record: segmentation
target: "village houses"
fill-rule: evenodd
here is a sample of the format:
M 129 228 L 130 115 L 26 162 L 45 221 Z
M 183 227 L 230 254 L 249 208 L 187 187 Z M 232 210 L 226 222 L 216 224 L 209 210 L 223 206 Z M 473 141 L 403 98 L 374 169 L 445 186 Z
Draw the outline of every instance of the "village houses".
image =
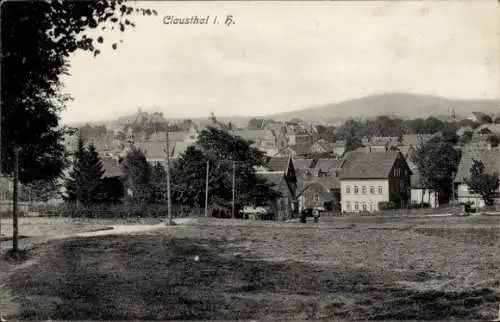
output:
M 476 208 L 480 208 L 485 206 L 485 203 L 481 196 L 472 192 L 466 181 L 470 176 L 470 170 L 474 163 L 474 161 L 480 161 L 484 164 L 486 173 L 500 173 L 500 151 L 498 148 L 492 149 L 480 149 L 470 148 L 468 149 L 464 149 L 462 155 L 454 181 L 457 199 L 458 202 L 463 203 L 471 203 Z M 500 202 L 498 191 L 495 198 L 495 203 Z
M 297 181 L 296 172 L 291 158 L 269 158 L 265 166 L 257 170 L 257 175 L 262 178 L 273 184 L 275 190 L 281 193 L 281 196 L 274 204 L 270 205 L 270 212 L 274 214 L 274 219 L 279 219 L 290 218 L 297 208 L 296 202 L 297 186 Z
M 412 173 L 402 153 L 398 151 L 385 151 L 381 152 L 364 153 L 362 152 L 350 152 L 346 154 L 345 161 L 342 171 L 340 175 L 341 199 L 341 208 L 342 212 L 371 212 L 379 210 L 380 203 L 392 203 L 395 207 L 400 208 L 407 206 L 410 201 L 410 186 Z

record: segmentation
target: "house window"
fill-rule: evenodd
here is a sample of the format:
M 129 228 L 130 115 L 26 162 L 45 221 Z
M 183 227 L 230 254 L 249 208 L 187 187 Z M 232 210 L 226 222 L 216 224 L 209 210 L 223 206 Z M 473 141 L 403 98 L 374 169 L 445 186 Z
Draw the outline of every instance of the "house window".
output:
M 363 211 L 367 211 L 367 205 L 364 201 L 362 204 L 362 207 Z
M 355 211 L 359 210 L 359 204 L 356 200 L 356 202 L 354 202 L 354 209 Z
M 375 187 L 374 186 L 370 186 L 370 194 L 375 194 Z
M 317 192 L 314 196 L 314 201 L 318 202 L 320 199 L 320 197 L 318 193 Z
M 378 186 L 378 193 L 381 194 L 383 193 L 382 186 Z
M 370 211 L 373 211 L 373 202 L 370 202 Z
M 346 210 L 349 211 L 351 210 L 351 206 L 349 201 L 348 201 L 344 204 L 346 204 Z
M 358 186 L 354 186 L 354 193 L 357 194 L 358 194 L 359 190 Z
M 346 186 L 346 193 L 349 194 L 350 192 L 350 186 Z
M 367 190 L 366 186 L 362 186 L 362 194 L 367 194 Z

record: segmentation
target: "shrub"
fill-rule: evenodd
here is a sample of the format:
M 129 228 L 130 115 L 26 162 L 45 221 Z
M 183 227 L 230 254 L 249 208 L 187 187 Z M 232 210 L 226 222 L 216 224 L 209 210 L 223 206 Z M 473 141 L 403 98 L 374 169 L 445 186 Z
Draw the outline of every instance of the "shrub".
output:
M 378 204 L 378 208 L 380 211 L 385 210 L 390 210 L 395 209 L 395 205 L 394 202 L 390 201 L 388 202 L 379 202 Z
M 415 209 L 426 208 L 430 208 L 430 204 L 425 202 L 424 203 L 420 203 L 412 204 L 408 205 L 408 209 Z

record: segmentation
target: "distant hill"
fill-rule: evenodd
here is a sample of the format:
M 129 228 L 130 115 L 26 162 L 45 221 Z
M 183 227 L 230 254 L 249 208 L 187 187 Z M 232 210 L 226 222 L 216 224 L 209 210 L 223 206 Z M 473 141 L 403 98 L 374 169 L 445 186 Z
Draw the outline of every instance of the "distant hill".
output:
M 421 118 L 426 118 L 430 116 L 442 116 L 449 115 L 454 108 L 456 116 L 470 117 L 472 111 L 481 111 L 494 114 L 500 113 L 500 100 L 455 100 L 434 96 L 394 93 L 396 94 L 389 94 L 373 95 L 347 101 L 337 103 L 327 104 L 321 106 L 294 111 L 267 116 L 268 117 L 279 121 L 297 118 L 312 121 L 331 120 L 351 118 L 369 118 L 384 115 L 395 116 L 408 119 Z
M 315 107 L 271 115 L 257 116 L 228 116 L 216 115 L 218 120 L 224 122 L 231 122 L 238 127 L 245 127 L 251 118 L 266 118 L 278 121 L 290 120 L 296 118 L 308 121 L 339 121 L 351 118 L 371 118 L 383 115 L 407 119 L 422 118 L 433 116 L 444 119 L 450 116 L 453 109 L 458 119 L 469 117 L 474 110 L 492 114 L 500 114 L 500 100 L 455 100 L 434 96 L 399 93 L 387 94 L 373 95 L 337 103 L 327 104 Z M 117 119 L 106 122 L 87 122 L 80 124 L 70 124 L 75 127 L 86 124 L 97 125 L 103 124 L 115 129 L 121 128 L 121 124 L 133 121 L 141 112 L 118 117 Z M 191 119 L 196 123 L 209 124 L 208 116 Z M 183 118 L 163 114 L 165 118 L 174 122 L 181 122 Z M 155 111 L 160 110 L 156 107 Z

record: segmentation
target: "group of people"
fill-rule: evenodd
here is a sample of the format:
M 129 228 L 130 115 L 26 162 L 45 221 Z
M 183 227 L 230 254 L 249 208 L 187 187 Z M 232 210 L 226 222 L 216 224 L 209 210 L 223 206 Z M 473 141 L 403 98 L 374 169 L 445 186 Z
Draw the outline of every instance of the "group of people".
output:
M 312 213 L 312 217 L 314 218 L 314 222 L 319 222 L 320 212 L 318 209 L 304 209 L 301 213 L 301 223 L 307 223 L 307 219 L 308 215 Z

